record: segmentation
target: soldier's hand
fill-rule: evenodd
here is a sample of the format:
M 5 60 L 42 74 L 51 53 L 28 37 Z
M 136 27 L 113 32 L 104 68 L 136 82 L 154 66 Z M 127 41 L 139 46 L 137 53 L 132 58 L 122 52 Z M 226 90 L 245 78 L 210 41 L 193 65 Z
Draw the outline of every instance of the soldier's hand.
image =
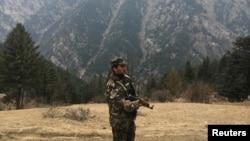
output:
M 139 100 L 135 100 L 137 101 L 133 101 L 131 106 L 133 107 L 131 108 L 138 109 L 140 107 L 140 103 Z

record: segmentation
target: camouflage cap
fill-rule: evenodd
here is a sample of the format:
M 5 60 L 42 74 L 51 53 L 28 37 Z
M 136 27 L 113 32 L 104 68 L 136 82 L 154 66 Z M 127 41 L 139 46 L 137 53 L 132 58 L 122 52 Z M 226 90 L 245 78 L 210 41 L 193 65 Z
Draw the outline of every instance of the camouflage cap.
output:
M 117 59 L 112 59 L 110 63 L 111 65 L 111 67 L 119 65 L 126 65 L 127 63 L 121 58 L 115 58 Z

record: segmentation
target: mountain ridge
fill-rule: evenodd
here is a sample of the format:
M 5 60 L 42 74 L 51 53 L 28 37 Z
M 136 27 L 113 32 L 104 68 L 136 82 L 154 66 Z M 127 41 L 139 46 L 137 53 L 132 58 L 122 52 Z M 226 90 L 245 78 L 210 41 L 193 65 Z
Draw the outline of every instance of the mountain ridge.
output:
M 203 0 L 156 0 L 152 1 L 148 0 L 142 0 L 138 1 L 130 0 L 77 0 L 73 1 L 67 0 L 57 0 L 53 1 L 45 0 L 38 3 L 30 1 L 26 2 L 23 0 L 16 2 L 12 0 L 3 0 L 0 4 L 0 19 L 5 21 L 0 26 L 0 33 L 6 36 L 6 32 L 17 22 L 23 22 L 34 39 L 40 46 L 40 50 L 44 56 L 55 64 L 82 78 L 86 79 L 96 74 L 101 74 L 106 75 L 109 70 L 109 62 L 112 58 L 120 56 L 125 58 L 129 63 L 128 68 L 130 72 L 135 74 L 137 80 L 143 81 L 146 77 L 163 75 L 168 70 L 173 67 L 182 68 L 188 60 L 197 65 L 204 57 L 210 57 L 216 59 L 220 58 L 224 53 L 232 48 L 231 43 L 239 36 L 245 36 L 249 34 L 250 24 L 250 4 L 247 0 L 237 1 L 233 0 L 231 1 L 223 0 L 219 1 L 213 0 L 209 1 Z M 4 37 L 1 35 L 0 40 L 4 42 Z M 12 9 L 8 6 L 12 4 Z

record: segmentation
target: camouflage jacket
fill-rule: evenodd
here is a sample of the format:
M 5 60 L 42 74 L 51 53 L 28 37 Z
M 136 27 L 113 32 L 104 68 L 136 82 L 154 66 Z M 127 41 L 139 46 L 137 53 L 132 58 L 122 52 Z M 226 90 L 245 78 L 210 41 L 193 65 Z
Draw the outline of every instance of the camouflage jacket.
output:
M 128 94 L 129 91 L 124 84 L 124 81 L 128 82 L 131 87 L 132 87 L 132 91 L 134 90 L 131 81 L 130 77 L 127 75 L 123 75 L 122 77 L 118 77 L 118 76 L 111 73 L 109 77 L 110 77 L 106 85 L 106 87 L 105 96 L 108 104 L 109 110 L 109 115 L 110 115 L 109 119 L 111 127 L 118 128 L 122 128 L 127 127 L 130 122 L 132 122 L 135 120 L 137 112 L 138 107 L 134 105 L 138 104 L 138 101 L 133 101 L 129 100 L 126 98 Z

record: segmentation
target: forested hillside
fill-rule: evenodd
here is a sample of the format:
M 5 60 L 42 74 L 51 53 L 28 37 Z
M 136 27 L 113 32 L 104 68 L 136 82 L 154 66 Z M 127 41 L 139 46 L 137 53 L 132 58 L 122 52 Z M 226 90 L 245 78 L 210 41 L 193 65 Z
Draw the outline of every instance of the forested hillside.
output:
M 101 75 L 95 75 L 88 81 L 84 81 L 73 75 L 69 72 L 58 67 L 44 58 L 38 50 L 39 46 L 36 45 L 23 25 L 18 23 L 8 35 L 7 40 L 1 45 L 0 52 L 0 92 L 7 94 L 3 99 L 4 103 L 14 103 L 17 109 L 23 109 L 26 101 L 34 100 L 39 103 L 50 104 L 56 103 L 67 104 L 72 104 L 92 102 L 105 102 L 104 95 L 106 78 Z M 146 84 L 136 83 L 135 85 L 138 95 L 149 100 L 164 102 L 167 101 L 174 101 L 181 98 L 191 102 L 212 103 L 211 98 L 215 95 L 226 97 L 230 101 L 243 101 L 248 98 L 250 90 L 250 36 L 239 37 L 231 44 L 234 46 L 232 52 L 228 51 L 222 58 L 218 60 L 207 57 L 203 59 L 202 63 L 199 65 L 193 65 L 191 61 L 187 61 L 184 69 L 177 69 L 173 67 L 170 71 L 166 71 L 164 77 L 151 77 Z
M 39 103 L 49 104 L 56 103 L 66 104 L 81 103 L 91 101 L 97 90 L 99 93 L 102 86 L 99 86 L 97 78 L 93 78 L 93 82 L 89 82 L 87 83 L 59 67 L 47 60 L 42 56 L 38 50 L 39 46 L 36 46 L 30 35 L 22 24 L 18 23 L 14 29 L 9 33 L 7 38 L 5 42 L 1 44 L 0 53 L 0 93 L 5 93 L 6 95 L 3 99 L 3 103 L 12 103 L 16 105 L 16 109 L 20 109 L 24 108 L 25 102 L 31 100 L 35 100 Z

